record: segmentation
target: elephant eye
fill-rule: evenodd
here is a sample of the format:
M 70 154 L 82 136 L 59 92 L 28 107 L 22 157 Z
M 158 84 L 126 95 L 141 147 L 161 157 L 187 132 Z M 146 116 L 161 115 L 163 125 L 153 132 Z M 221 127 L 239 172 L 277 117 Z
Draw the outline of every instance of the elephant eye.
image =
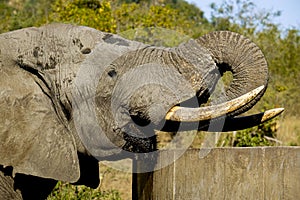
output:
M 91 49 L 89 48 L 85 48 L 81 50 L 81 53 L 84 54 L 90 54 L 91 53 Z
M 109 71 L 108 74 L 111 78 L 115 77 L 117 75 L 117 71 L 116 73 L 115 69 L 113 69 Z

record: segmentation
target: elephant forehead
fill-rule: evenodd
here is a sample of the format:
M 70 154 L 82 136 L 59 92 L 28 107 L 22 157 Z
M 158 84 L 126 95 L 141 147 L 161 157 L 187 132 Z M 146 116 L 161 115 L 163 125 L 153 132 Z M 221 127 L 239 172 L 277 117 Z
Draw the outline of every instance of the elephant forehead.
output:
M 134 68 L 132 68 L 126 72 L 117 80 L 113 89 L 112 96 L 119 96 L 123 99 L 127 99 L 137 90 L 141 87 L 154 84 L 165 88 L 175 93 L 180 93 L 183 97 L 178 96 L 177 101 L 179 101 L 183 98 L 190 98 L 194 94 L 194 90 L 188 82 L 175 68 L 167 66 L 168 65 L 152 62 L 154 63 L 150 63 L 142 64 Z
M 152 116 L 152 119 L 157 118 L 163 119 L 166 113 L 171 107 L 192 97 L 195 96 L 195 92 L 189 83 L 175 68 L 157 63 L 146 63 L 148 64 L 143 64 L 129 70 L 120 77 L 115 84 L 112 94 L 110 107 L 118 124 L 121 126 L 128 120 L 122 120 L 124 117 L 124 113 L 128 113 L 130 109 L 142 112 L 143 109 L 150 110 L 156 107 L 161 108 L 154 113 L 158 116 Z
M 101 75 L 97 87 L 97 96 L 104 98 L 113 95 L 119 96 L 120 98 L 127 99 L 131 93 L 139 87 L 150 84 L 155 84 L 163 86 L 173 91 L 177 91 L 184 96 L 186 95 L 190 97 L 195 91 L 193 91 L 191 86 L 175 65 L 174 63 L 170 62 L 170 56 L 172 53 L 167 49 L 152 47 L 143 47 L 136 50 L 126 52 L 114 59 Z

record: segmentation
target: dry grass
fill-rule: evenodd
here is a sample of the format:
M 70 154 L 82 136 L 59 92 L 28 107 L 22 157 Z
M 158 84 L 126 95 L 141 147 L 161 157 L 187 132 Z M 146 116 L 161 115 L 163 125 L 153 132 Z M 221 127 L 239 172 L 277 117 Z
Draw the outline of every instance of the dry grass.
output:
M 100 191 L 104 192 L 105 191 L 109 191 L 114 190 L 118 191 L 122 200 L 131 200 L 132 198 L 132 187 L 131 189 L 132 183 L 132 174 L 128 172 L 126 172 L 127 170 L 126 169 L 122 170 L 118 170 L 114 167 L 113 166 L 112 168 L 110 164 L 102 163 L 100 161 L 100 175 L 101 183 L 99 187 Z
M 286 117 L 282 117 L 279 121 L 279 126 L 277 134 L 277 139 L 283 142 L 283 146 L 284 145 L 292 146 L 290 145 L 296 146 L 300 146 L 300 119 L 299 117 L 291 116 L 284 116 Z

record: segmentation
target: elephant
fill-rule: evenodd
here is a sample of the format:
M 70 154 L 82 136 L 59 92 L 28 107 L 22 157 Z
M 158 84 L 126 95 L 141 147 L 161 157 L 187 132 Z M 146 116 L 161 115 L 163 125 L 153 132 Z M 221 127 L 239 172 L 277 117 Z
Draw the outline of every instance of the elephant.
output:
M 211 121 L 226 117 L 224 126 L 214 131 L 228 131 L 257 125 L 281 113 L 283 109 L 278 109 L 247 117 L 237 116 L 253 107 L 263 95 L 267 87 L 268 79 L 268 71 L 267 62 L 258 46 L 242 35 L 227 31 L 220 31 L 209 33 L 197 39 L 192 39 L 173 48 L 159 47 L 125 39 L 115 34 L 102 32 L 88 27 L 57 23 L 43 26 L 26 28 L 6 33 L 0 35 L 0 111 L 0 199 L 42 199 L 47 197 L 58 180 L 96 188 L 99 183 L 99 174 L 98 161 L 124 158 L 123 152 L 146 153 L 156 150 L 155 130 L 162 130 L 176 132 L 181 125 L 187 129 L 191 129 L 206 130 Z M 232 73 L 233 78 L 230 84 L 213 105 L 207 103 L 219 79 L 226 72 Z

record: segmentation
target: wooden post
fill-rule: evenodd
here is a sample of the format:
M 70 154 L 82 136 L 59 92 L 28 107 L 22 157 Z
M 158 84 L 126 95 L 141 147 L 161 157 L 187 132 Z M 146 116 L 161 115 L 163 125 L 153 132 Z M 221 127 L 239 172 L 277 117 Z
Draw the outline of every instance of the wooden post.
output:
M 145 158 L 143 154 L 137 155 L 135 159 L 133 159 L 133 172 L 137 172 L 132 174 L 132 198 L 133 200 L 148 199 L 152 199 L 151 195 L 152 195 L 153 178 L 154 170 L 156 166 L 157 161 L 158 157 L 159 154 L 155 153 L 150 155 L 149 158 Z
M 153 181 L 153 172 L 146 172 L 144 173 L 133 173 L 132 178 L 132 200 L 148 199 L 151 200 Z M 133 169 L 136 169 L 143 165 L 142 161 L 138 160 L 134 160 L 133 163 Z M 136 171 L 138 170 L 133 170 Z
M 194 149 L 188 150 L 178 159 L 172 164 L 153 172 L 137 174 L 133 175 L 133 199 L 144 200 L 157 200 L 166 199 L 170 200 L 189 199 L 262 199 L 298 199 L 300 196 L 300 147 L 258 147 L 254 148 L 214 148 L 204 157 L 199 156 L 204 149 Z M 136 167 L 143 163 L 135 162 Z M 159 160 L 165 159 L 160 156 Z

